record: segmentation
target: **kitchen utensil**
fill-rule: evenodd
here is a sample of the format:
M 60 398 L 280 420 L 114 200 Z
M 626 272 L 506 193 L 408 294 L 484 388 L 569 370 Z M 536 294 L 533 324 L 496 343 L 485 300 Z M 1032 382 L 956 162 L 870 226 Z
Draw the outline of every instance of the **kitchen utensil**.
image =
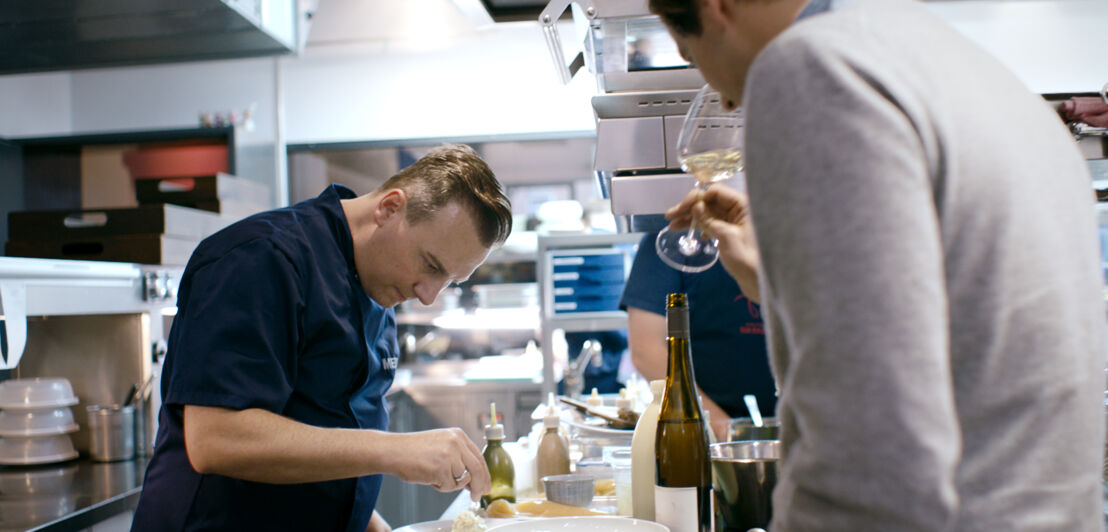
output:
M 70 406 L 76 404 L 78 400 L 73 391 L 71 383 L 66 378 L 32 378 L 30 379 L 13 379 L 0 382 L 0 409 L 35 409 Z
M 73 432 L 80 428 L 74 421 L 72 410 L 67 407 L 21 410 L 0 410 L 0 437 L 23 437 L 62 434 Z
M 619 429 L 634 429 L 634 424 L 626 421 L 614 416 L 601 412 L 594 408 L 590 407 L 586 404 L 566 397 L 559 397 L 559 401 L 572 406 L 582 412 L 605 420 L 613 427 Z
M 751 418 L 747 417 L 730 419 L 728 427 L 728 441 L 757 440 L 775 440 L 779 439 L 780 428 L 779 421 L 774 417 L 764 418 L 762 426 L 756 426 Z
M 132 384 L 125 396 L 124 402 L 120 403 L 124 406 L 129 406 L 133 402 L 141 387 L 141 383 Z
M 59 462 L 74 458 L 78 456 L 71 439 L 67 434 L 57 435 L 29 437 L 8 437 L 0 438 L 0 465 L 29 465 Z
M 89 453 L 92 460 L 97 461 L 106 461 L 129 460 L 134 457 L 134 409 L 129 406 L 112 405 L 108 406 L 95 405 L 87 407 L 88 419 L 88 426 L 90 430 L 89 445 Z
M 574 506 L 585 507 L 591 502 L 594 494 L 595 478 L 590 475 L 575 473 L 545 476 L 541 479 L 545 489 L 547 499 L 553 502 Z
M 757 428 L 763 426 L 763 420 L 758 406 L 756 397 L 752 394 L 744 395 L 744 401 L 751 415 L 751 418 Z
M 747 532 L 750 528 L 767 528 L 772 516 L 772 492 L 776 484 L 778 461 L 780 457 L 780 442 L 775 440 L 756 440 L 752 441 L 740 441 L 712 444 L 710 448 L 713 472 L 713 481 L 716 498 L 723 520 L 724 530 Z

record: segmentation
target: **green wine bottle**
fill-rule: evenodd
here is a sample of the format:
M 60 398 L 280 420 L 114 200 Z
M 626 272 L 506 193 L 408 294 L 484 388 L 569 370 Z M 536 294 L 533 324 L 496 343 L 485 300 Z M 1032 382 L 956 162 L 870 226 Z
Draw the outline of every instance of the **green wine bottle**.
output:
M 667 296 L 667 334 L 668 364 L 665 389 L 659 413 L 655 442 L 656 473 L 655 494 L 655 520 L 668 527 L 673 532 L 711 532 L 711 464 L 704 422 L 701 416 L 701 408 L 694 384 L 694 376 L 689 336 L 689 309 L 686 293 L 674 293 Z

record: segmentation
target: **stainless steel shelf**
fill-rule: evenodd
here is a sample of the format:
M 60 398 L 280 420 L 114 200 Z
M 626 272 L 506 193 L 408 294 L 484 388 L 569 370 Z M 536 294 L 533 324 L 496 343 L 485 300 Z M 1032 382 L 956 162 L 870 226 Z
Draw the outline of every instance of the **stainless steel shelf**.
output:
M 561 329 L 567 332 L 600 331 L 624 328 L 627 324 L 627 314 L 623 311 L 577 313 L 567 316 L 554 316 L 547 319 L 545 323 L 555 329 Z
M 169 267 L 94 261 L 54 260 L 8 257 L 0 257 L 0 316 L 5 332 L 0 369 L 14 369 L 22 355 L 26 337 L 26 317 L 31 316 L 55 316 L 101 314 L 156 313 L 175 304 L 176 284 L 180 271 Z M 152 338 L 161 338 L 160 320 L 152 320 Z

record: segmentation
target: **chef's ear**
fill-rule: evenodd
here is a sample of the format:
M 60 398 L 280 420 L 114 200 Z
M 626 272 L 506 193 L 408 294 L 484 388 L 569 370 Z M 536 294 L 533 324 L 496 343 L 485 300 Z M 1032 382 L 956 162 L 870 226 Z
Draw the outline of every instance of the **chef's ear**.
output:
M 408 199 L 406 193 L 403 189 L 395 188 L 386 191 L 378 200 L 374 210 L 374 220 L 377 225 L 383 225 L 396 220 L 402 219 L 406 213 L 406 207 Z

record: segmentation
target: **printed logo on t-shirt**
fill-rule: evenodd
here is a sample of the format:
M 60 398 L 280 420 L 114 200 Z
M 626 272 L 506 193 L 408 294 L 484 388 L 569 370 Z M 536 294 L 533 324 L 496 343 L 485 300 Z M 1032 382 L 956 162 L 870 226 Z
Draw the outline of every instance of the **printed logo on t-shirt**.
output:
M 398 368 L 399 360 L 399 355 L 391 355 L 383 359 L 382 364 L 383 368 L 387 371 L 393 372 Z
M 760 321 L 749 321 L 740 326 L 740 334 L 764 335 L 764 324 Z M 735 297 L 733 302 L 737 303 L 741 300 L 745 300 L 749 316 L 756 320 L 760 320 L 760 306 L 742 294 Z

